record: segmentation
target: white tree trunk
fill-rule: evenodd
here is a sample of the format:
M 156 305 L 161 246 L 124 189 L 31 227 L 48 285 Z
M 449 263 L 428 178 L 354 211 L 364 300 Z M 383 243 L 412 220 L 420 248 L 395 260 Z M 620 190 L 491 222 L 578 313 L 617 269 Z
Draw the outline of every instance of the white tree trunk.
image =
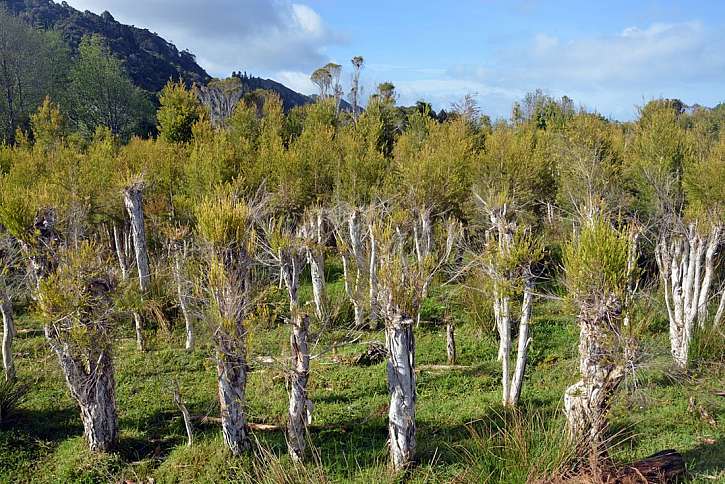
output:
M 390 398 L 389 417 L 389 443 L 391 457 L 394 469 L 399 470 L 405 469 L 413 462 L 416 444 L 416 424 L 415 420 L 416 404 L 415 345 L 413 330 L 414 319 L 396 313 L 386 324 L 386 338 L 389 354 L 389 359 L 387 367 L 387 375 Z
M 0 288 L 0 312 L 2 313 L 3 323 L 2 355 L 4 372 L 6 381 L 14 381 L 16 377 L 16 373 L 12 348 L 13 339 L 16 334 L 13 315 L 12 304 L 4 289 Z
M 122 279 L 127 281 L 129 274 L 128 261 L 126 256 L 127 252 L 126 242 L 126 238 L 122 233 L 121 235 L 115 222 L 112 229 L 115 250 L 121 272 Z
M 665 299 L 669 318 L 671 350 L 676 366 L 683 370 L 687 367 L 689 347 L 691 342 L 695 322 L 699 321 L 703 326 L 708 316 L 707 305 L 709 301 L 714 269 L 714 260 L 719 242 L 721 229 L 717 227 L 713 228 L 709 236 L 704 238 L 697 233 L 695 225 L 691 224 L 684 233 L 670 235 L 669 238 L 663 235 L 656 248 L 655 254 L 664 289 Z
M 313 294 L 313 298 L 315 305 L 315 310 L 318 320 L 324 324 L 327 320 L 326 294 L 326 290 L 324 262 L 324 254 L 321 249 L 308 250 L 308 260 L 310 264 L 310 269 Z
M 115 397 L 115 384 L 113 364 L 111 356 L 108 350 L 92 351 L 88 359 L 76 356 L 69 346 L 56 338 L 49 327 L 46 327 L 46 334 L 51 346 L 58 358 L 71 394 L 80 407 L 81 417 L 84 429 L 84 436 L 92 452 L 107 452 L 113 449 L 117 443 L 118 431 L 118 421 Z
M 218 379 L 218 392 L 221 414 L 222 433 L 225 443 L 234 456 L 239 455 L 250 447 L 245 411 L 246 361 L 243 348 L 238 347 L 240 343 L 231 341 L 226 335 L 218 337 L 217 373 Z
M 380 318 L 380 314 L 378 296 L 378 270 L 377 266 L 378 262 L 377 245 L 373 232 L 373 224 L 371 223 L 368 227 L 370 235 L 369 273 L 369 289 L 370 311 L 369 317 L 371 328 L 376 330 Z
M 519 328 L 516 365 L 515 368 L 508 401 L 508 405 L 517 405 L 520 398 L 522 386 L 527 360 L 527 353 L 530 342 L 529 333 L 529 324 L 532 310 L 533 286 L 530 281 L 527 281 L 524 291 Z
M 291 457 L 294 461 L 300 461 L 304 458 L 306 427 L 311 421 L 312 404 L 308 398 L 307 388 L 310 366 L 310 357 L 308 347 L 308 338 L 309 320 L 308 316 L 300 313 L 298 308 L 292 316 L 293 323 L 290 338 L 292 365 L 289 384 L 289 409 L 287 433 L 288 437 L 288 450 Z
M 499 330 L 500 340 L 499 357 L 502 363 L 502 401 L 504 405 L 508 404 L 510 396 L 510 362 L 511 340 L 510 301 L 508 297 L 502 297 L 500 305 L 501 310 Z
M 697 311 L 698 323 L 701 328 L 704 327 L 708 317 L 708 306 L 710 294 L 710 288 L 712 283 L 715 266 L 715 260 L 716 252 L 720 242 L 721 228 L 717 226 L 713 227 L 707 242 L 707 248 L 705 252 L 704 267 L 704 276 L 699 291 L 699 297 L 697 302 L 698 306 Z
M 592 308 L 587 311 L 583 310 L 579 317 L 580 333 L 580 368 L 581 380 L 567 389 L 565 393 L 564 408 L 570 438 L 582 448 L 587 447 L 592 457 L 600 457 L 606 452 L 605 435 L 608 424 L 607 416 L 613 395 L 624 377 L 624 368 L 616 362 L 606 330 L 612 318 L 616 318 L 621 311 L 621 307 L 616 299 L 610 297 L 610 301 L 602 302 L 602 308 Z
M 455 365 L 457 357 L 456 350 L 454 327 L 452 323 L 448 322 L 446 326 L 446 338 L 447 360 L 449 365 Z
M 725 312 L 725 288 L 722 289 L 721 295 L 719 304 L 713 322 L 714 327 L 718 327 L 722 321 L 723 316 Z
M 140 286 L 142 293 L 146 293 L 149 289 L 150 285 L 150 272 L 145 229 L 143 204 L 142 193 L 142 185 L 136 184 L 124 190 L 124 202 L 129 216 L 134 246 Z M 134 312 L 134 318 L 138 350 L 144 351 L 145 343 L 143 336 L 143 320 L 140 314 Z
M 326 238 L 325 233 L 325 222 L 322 210 L 318 210 L 314 218 L 311 223 L 312 234 L 315 245 L 307 250 L 308 261 L 310 265 L 311 278 L 316 315 L 319 321 L 326 324 L 328 315 L 326 290 L 325 271 L 325 267 L 324 263 Z

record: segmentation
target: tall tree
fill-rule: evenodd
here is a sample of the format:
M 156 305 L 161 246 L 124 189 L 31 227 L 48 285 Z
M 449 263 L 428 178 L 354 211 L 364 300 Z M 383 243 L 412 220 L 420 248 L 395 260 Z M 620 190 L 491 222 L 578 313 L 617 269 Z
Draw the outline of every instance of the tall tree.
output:
M 27 129 L 30 116 L 48 95 L 59 98 L 63 90 L 70 63 L 68 51 L 59 35 L 55 33 L 38 31 L 8 13 L 4 9 L 0 9 L 0 140 L 11 142 L 15 140 L 15 132 L 17 128 Z
M 77 129 L 88 136 L 92 135 L 100 125 L 110 128 L 113 133 L 127 140 L 132 134 L 146 134 L 145 130 L 151 125 L 152 114 L 152 106 L 146 94 L 134 85 L 124 71 L 120 61 L 111 55 L 100 36 L 90 36 L 83 39 L 80 44 L 78 58 L 70 74 L 68 93 L 71 120 Z

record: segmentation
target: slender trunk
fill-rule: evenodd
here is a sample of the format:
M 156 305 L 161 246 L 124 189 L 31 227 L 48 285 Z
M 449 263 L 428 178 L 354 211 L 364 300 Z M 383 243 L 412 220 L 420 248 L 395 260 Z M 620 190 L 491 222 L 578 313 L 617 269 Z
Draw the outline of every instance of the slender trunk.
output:
M 697 314 L 699 328 L 703 328 L 708 317 L 708 306 L 710 294 L 710 287 L 712 283 L 715 265 L 714 262 L 716 253 L 720 240 L 721 228 L 716 226 L 712 230 L 708 240 L 707 247 L 705 254 L 704 265 L 704 276 L 699 291 Z
M 394 469 L 399 470 L 405 469 L 413 462 L 416 444 L 415 434 L 416 430 L 415 414 L 416 408 L 415 344 L 413 330 L 413 319 L 401 314 L 395 314 L 386 326 L 386 337 L 389 355 L 389 359 L 387 367 L 387 378 L 390 397 L 389 418 L 389 441 L 391 457 Z
M 0 293 L 0 310 L 3 320 L 3 330 L 2 351 L 3 365 L 6 381 L 14 381 L 16 377 L 16 373 L 12 348 L 13 339 L 16 334 L 12 308 L 12 304 L 6 294 Z
M 502 365 L 502 381 L 503 385 L 502 400 L 503 404 L 507 405 L 509 401 L 511 389 L 510 384 L 510 362 L 511 340 L 510 302 L 509 297 L 503 297 L 501 304 L 500 344 L 500 354 Z
M 292 332 L 290 336 L 291 355 L 293 368 L 290 376 L 289 413 L 287 432 L 288 436 L 288 450 L 292 459 L 296 461 L 300 461 L 304 458 L 306 427 L 311 422 L 312 403 L 308 398 L 307 387 L 310 365 L 310 357 L 308 347 L 308 338 L 309 320 L 308 316 L 301 313 L 297 308 L 292 317 L 293 321 Z
M 720 324 L 722 320 L 723 316 L 725 312 L 725 288 L 722 288 L 720 300 L 713 322 L 713 326 L 717 328 Z
M 245 412 L 246 363 L 243 349 L 225 335 L 218 337 L 219 349 L 217 359 L 218 392 L 221 414 L 222 431 L 224 442 L 235 456 L 250 448 Z
M 316 315 L 320 322 L 324 324 L 327 320 L 326 297 L 326 288 L 324 268 L 324 255 L 321 249 L 313 249 L 308 251 L 308 261 L 309 259 L 314 302 Z
M 117 225 L 114 222 L 112 232 L 113 230 L 113 238 L 115 249 L 116 254 L 119 264 L 121 271 L 122 279 L 125 280 L 128 278 L 129 272 L 128 264 L 126 256 L 126 249 L 125 244 L 126 240 L 124 236 L 119 233 Z
M 369 278 L 370 320 L 371 329 L 377 329 L 380 316 L 379 313 L 378 288 L 378 272 L 377 263 L 378 265 L 377 243 L 373 234 L 373 227 L 371 223 L 369 226 L 370 238 L 369 273 Z
M 130 219 L 137 266 L 141 291 L 145 292 L 148 291 L 150 284 L 150 273 L 145 228 L 142 192 L 141 186 L 135 185 L 124 191 L 124 201 Z
M 174 402 L 179 410 L 182 414 L 183 419 L 187 436 L 187 446 L 191 447 L 193 444 L 193 428 L 192 423 L 191 416 L 188 410 L 181 397 L 178 382 L 174 381 L 173 384 L 173 396 Z
M 453 324 L 449 321 L 446 326 L 446 338 L 447 360 L 449 365 L 455 365 L 457 356 L 456 352 L 456 348 L 454 328 Z
M 185 347 L 186 351 L 193 351 L 195 344 L 195 337 L 193 323 L 188 308 L 188 297 L 182 273 L 182 266 L 181 262 L 182 254 L 178 252 L 175 254 L 174 269 L 174 276 L 176 280 L 177 294 L 181 311 L 184 319 L 186 336 Z
M 142 187 L 138 184 L 127 188 L 124 192 L 124 202 L 130 219 L 137 266 L 141 291 L 145 294 L 149 290 L 150 282 L 150 273 L 145 231 L 143 203 L 142 196 Z M 145 346 L 143 334 L 143 320 L 140 314 L 134 312 L 134 318 L 138 350 L 143 351 Z
M 522 386 L 527 360 L 527 351 L 530 343 L 529 332 L 529 324 L 532 310 L 533 286 L 530 281 L 527 281 L 524 291 L 519 329 L 517 352 L 517 358 L 508 403 L 510 405 L 517 405 L 520 398 Z

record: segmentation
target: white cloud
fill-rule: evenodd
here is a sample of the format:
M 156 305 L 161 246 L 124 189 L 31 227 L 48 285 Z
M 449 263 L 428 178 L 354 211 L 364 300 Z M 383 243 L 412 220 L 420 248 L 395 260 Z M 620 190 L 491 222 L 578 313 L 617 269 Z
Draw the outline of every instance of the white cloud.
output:
M 523 45 L 505 50 L 487 63 L 453 66 L 448 71 L 449 79 L 480 83 L 495 95 L 497 87 L 512 92 L 526 92 L 540 87 L 557 96 L 566 94 L 591 108 L 620 117 L 632 117 L 634 106 L 650 98 L 662 96 L 680 97 L 698 86 L 718 87 L 721 96 L 725 69 L 725 39 L 720 32 L 709 30 L 700 22 L 656 23 L 644 28 L 632 26 L 612 35 L 565 39 L 541 33 L 535 36 Z M 720 101 L 699 99 L 699 103 Z M 500 96 L 507 97 L 507 92 L 499 91 Z M 520 97 L 509 98 L 509 103 Z M 718 92 L 717 88 L 707 92 Z
M 246 70 L 253 73 L 273 73 L 279 71 L 310 71 L 329 60 L 325 52 L 327 47 L 344 42 L 344 37 L 326 26 L 322 18 L 311 7 L 283 0 L 69 0 L 70 4 L 82 10 L 88 9 L 97 13 L 107 9 L 121 22 L 135 24 L 155 31 L 181 49 L 188 48 L 196 54 L 201 65 L 214 75 L 225 76 L 236 70 Z

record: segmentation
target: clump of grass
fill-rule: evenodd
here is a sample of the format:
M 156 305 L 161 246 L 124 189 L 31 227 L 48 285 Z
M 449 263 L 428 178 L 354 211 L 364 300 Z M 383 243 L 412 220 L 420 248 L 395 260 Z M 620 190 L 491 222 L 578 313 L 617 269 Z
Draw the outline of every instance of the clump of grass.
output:
M 564 474 L 574 461 L 576 451 L 565 435 L 563 418 L 554 418 L 538 410 L 514 409 L 495 412 L 496 419 L 483 424 L 469 425 L 470 439 L 465 445 L 460 447 L 459 452 L 462 461 L 467 463 L 467 469 L 456 478 L 461 482 L 485 481 L 518 483 L 534 481 L 546 481 L 554 476 Z
M 691 362 L 696 365 L 708 364 L 709 363 L 725 362 L 725 335 L 721 329 L 711 324 L 695 330 L 689 350 L 689 358 Z
M 23 402 L 28 392 L 28 387 L 14 380 L 3 380 L 0 383 L 0 425 L 5 423 L 8 417 L 12 416 L 12 415 Z

